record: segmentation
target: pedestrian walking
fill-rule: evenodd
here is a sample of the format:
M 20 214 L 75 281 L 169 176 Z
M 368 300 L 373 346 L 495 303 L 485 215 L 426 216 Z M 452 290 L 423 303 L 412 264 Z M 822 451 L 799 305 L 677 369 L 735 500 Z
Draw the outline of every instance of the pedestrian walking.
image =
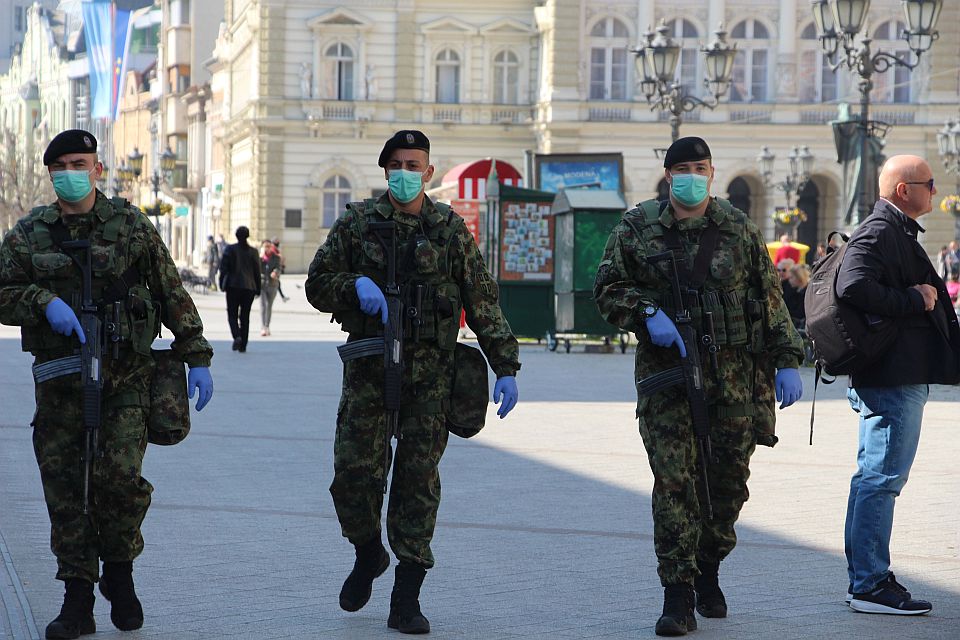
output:
M 271 239 L 273 246 L 280 258 L 280 268 L 279 272 L 281 275 L 285 273 L 286 265 L 284 256 L 280 248 L 280 238 L 276 236 Z M 281 280 L 278 276 L 277 282 L 278 286 L 278 294 L 283 302 L 287 302 L 290 298 L 283 293 Z
M 270 240 L 264 240 L 261 247 L 260 265 L 261 273 L 261 293 L 260 297 L 261 311 L 261 336 L 269 336 L 273 303 L 279 290 L 281 263 L 280 253 L 276 251 L 275 246 Z
M 923 231 L 918 219 L 931 211 L 935 188 L 930 165 L 918 156 L 904 155 L 889 157 L 878 176 L 880 197 L 872 212 L 852 234 L 836 281 L 838 298 L 872 317 L 890 319 L 901 324 L 899 334 L 886 352 L 866 368 L 851 375 L 847 395 L 852 409 L 860 416 L 856 472 L 851 479 L 844 534 L 849 581 L 847 599 L 851 608 L 858 612 L 909 615 L 925 614 L 933 608 L 930 602 L 914 598 L 890 570 L 890 542 L 895 500 L 905 485 L 919 444 L 922 418 L 930 384 L 956 384 L 960 379 L 960 330 L 946 286 L 916 238 Z
M 426 198 L 424 188 L 435 172 L 429 162 L 430 142 L 421 131 L 399 131 L 385 143 L 378 162 L 390 187 L 381 197 L 348 204 L 310 265 L 306 291 L 309 302 L 320 311 L 332 312 L 351 342 L 400 329 L 389 321 L 384 289 L 390 276 L 388 244 L 380 245 L 380 229 L 389 234 L 398 250 L 395 279 L 401 291 L 388 290 L 392 300 L 397 293 L 415 313 L 404 313 L 405 333 L 399 429 L 387 515 L 387 538 L 398 560 L 387 625 L 404 633 L 427 633 L 431 626 L 419 607 L 419 592 L 427 570 L 435 565 L 431 547 L 440 498 L 439 462 L 446 446 L 449 426 L 464 410 L 452 397 L 454 376 L 468 373 L 456 358 L 461 308 L 497 378 L 493 393 L 501 419 L 516 405 L 518 394 L 515 376 L 520 367 L 518 344 L 498 304 L 498 290 L 463 219 L 449 207 Z M 334 448 L 334 479 L 330 489 L 343 534 L 355 547 L 356 561 L 340 592 L 340 606 L 349 612 L 361 609 L 369 599 L 373 580 L 387 569 L 390 559 L 381 542 L 381 512 L 386 481 L 384 459 L 390 455 L 384 395 L 385 360 L 382 354 L 344 361 L 343 385 Z M 484 365 L 480 371 L 481 407 L 487 402 Z
M 246 226 L 239 226 L 235 233 L 238 242 L 230 245 L 224 250 L 221 260 L 219 282 L 220 289 L 226 292 L 226 298 L 228 321 L 233 339 L 232 349 L 242 353 L 246 351 L 249 334 L 249 318 L 253 300 L 261 291 L 261 269 L 259 256 L 257 250 L 248 244 L 249 230 Z
M 664 607 L 655 629 L 657 635 L 682 635 L 697 628 L 694 609 L 708 619 L 726 617 L 727 605 L 718 580 L 719 565 L 736 545 L 735 523 L 748 494 L 749 460 L 757 445 L 774 446 L 775 397 L 785 409 L 801 397 L 802 385 L 797 368 L 804 358 L 800 338 L 789 319 L 779 283 L 761 234 L 751 219 L 724 200 L 708 196 L 715 172 L 707 142 L 694 136 L 675 140 L 664 157 L 665 177 L 671 188 L 668 201 L 647 200 L 625 214 L 610 236 L 597 272 L 594 293 L 600 312 L 610 324 L 637 335 L 635 374 L 638 381 L 701 358 L 703 377 L 688 369 L 687 376 L 704 392 L 712 455 L 695 429 L 687 388 L 682 384 L 648 392 L 638 384 L 637 418 L 655 482 L 651 500 L 659 578 L 664 588 Z M 680 303 L 687 311 L 696 337 L 685 344 L 675 324 Z M 671 281 L 672 263 L 677 265 L 683 298 L 675 301 Z M 702 337 L 710 336 L 717 351 L 707 349 Z
M 187 382 L 191 398 L 199 389 L 198 411 L 212 398 L 213 386 L 209 368 L 213 350 L 203 336 L 200 317 L 158 232 L 142 212 L 122 198 L 109 199 L 94 186 L 104 170 L 97 157 L 97 138 L 83 130 L 67 130 L 55 136 L 42 155 L 58 200 L 36 208 L 19 220 L 0 245 L 0 323 L 21 327 L 22 349 L 34 355 L 36 411 L 33 423 L 33 442 L 51 525 L 51 549 L 58 560 L 56 578 L 65 582 L 65 597 L 59 614 L 46 628 L 47 639 L 68 639 L 95 632 L 93 584 L 99 581 L 101 594 L 111 602 L 110 619 L 119 630 L 139 629 L 145 618 L 133 582 L 133 562 L 145 548 L 140 526 L 150 506 L 152 486 L 141 474 L 149 424 L 161 408 L 150 404 L 152 386 L 178 383 L 163 377 L 150 352 L 161 322 L 173 333 L 173 358 L 191 366 Z
M 217 289 L 216 280 L 216 275 L 219 268 L 220 258 L 220 252 L 218 246 L 214 241 L 214 237 L 211 235 L 207 237 L 207 245 L 204 252 L 203 263 L 207 265 L 208 273 L 207 278 L 209 288 Z

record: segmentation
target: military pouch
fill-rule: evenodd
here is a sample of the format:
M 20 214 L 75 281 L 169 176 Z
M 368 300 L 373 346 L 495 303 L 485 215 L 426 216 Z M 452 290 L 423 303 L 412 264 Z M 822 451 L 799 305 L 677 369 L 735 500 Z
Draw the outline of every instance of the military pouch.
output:
M 736 291 L 728 291 L 721 294 L 721 299 L 726 330 L 726 344 L 733 346 L 741 346 L 747 344 L 748 340 L 748 328 L 746 315 L 744 309 L 744 301 Z
M 152 355 L 157 353 L 150 348 L 158 333 L 159 325 L 159 316 L 157 307 L 148 288 L 142 285 L 135 285 L 129 288 L 126 299 L 124 315 L 128 325 L 122 333 L 122 337 L 130 339 L 130 345 L 134 352 L 143 355 Z
M 481 351 L 474 347 L 458 342 L 454 350 L 454 371 L 451 396 L 446 415 L 446 427 L 449 432 L 463 438 L 469 438 L 480 432 L 484 426 L 487 407 L 489 400 L 489 388 L 487 372 L 487 363 Z
M 757 299 L 748 299 L 746 307 L 747 315 L 749 322 L 749 330 L 747 342 L 749 353 L 758 354 L 763 352 L 765 348 L 764 323 L 764 301 Z
M 155 366 L 150 389 L 150 406 L 147 424 L 149 443 L 166 446 L 176 444 L 185 439 L 190 430 L 190 417 L 185 364 L 171 349 L 151 350 Z
M 455 284 L 443 284 L 437 287 L 436 304 L 436 341 L 439 348 L 446 351 L 450 351 L 459 348 L 458 339 L 462 307 L 460 298 L 459 289 Z
M 714 342 L 718 345 L 724 345 L 728 344 L 728 333 L 726 327 L 726 319 L 723 305 L 721 303 L 721 292 L 709 291 L 701 295 L 702 303 L 702 310 L 704 314 L 709 313 L 711 314 L 713 329 L 713 336 Z M 708 328 L 704 315 L 704 321 L 701 325 L 705 333 Z

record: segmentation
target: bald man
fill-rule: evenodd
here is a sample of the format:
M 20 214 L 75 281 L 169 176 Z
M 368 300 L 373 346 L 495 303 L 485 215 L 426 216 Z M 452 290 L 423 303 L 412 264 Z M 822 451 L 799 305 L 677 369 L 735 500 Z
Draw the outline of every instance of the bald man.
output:
M 932 197 L 937 193 L 929 164 L 918 156 L 902 155 L 889 158 L 879 176 L 880 198 L 873 211 L 852 235 L 837 280 L 838 297 L 864 312 L 871 322 L 896 322 L 899 326 L 898 340 L 867 370 L 851 375 L 847 398 L 859 418 L 858 468 L 851 481 L 845 528 L 845 548 L 850 583 L 846 600 L 857 612 L 905 615 L 922 615 L 933 609 L 930 602 L 913 598 L 891 573 L 889 547 L 895 500 L 906 483 L 918 446 L 923 410 L 931 384 L 956 384 L 960 379 L 960 330 L 945 285 L 918 242 L 919 218 L 932 210 Z

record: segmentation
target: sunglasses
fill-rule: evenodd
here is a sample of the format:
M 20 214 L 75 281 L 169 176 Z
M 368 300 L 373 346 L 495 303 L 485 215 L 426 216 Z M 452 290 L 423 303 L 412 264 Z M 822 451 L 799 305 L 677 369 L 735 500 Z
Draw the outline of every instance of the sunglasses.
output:
M 915 185 L 926 185 L 931 192 L 934 188 L 934 179 L 932 178 L 927 181 L 915 181 L 905 182 L 902 184 Z

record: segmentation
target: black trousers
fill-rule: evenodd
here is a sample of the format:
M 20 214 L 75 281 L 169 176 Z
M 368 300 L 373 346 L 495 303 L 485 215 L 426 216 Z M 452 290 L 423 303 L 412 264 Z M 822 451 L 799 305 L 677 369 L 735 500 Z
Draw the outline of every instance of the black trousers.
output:
M 226 296 L 228 320 L 232 336 L 235 340 L 240 339 L 240 347 L 245 349 L 248 341 L 250 312 L 255 295 L 255 292 L 251 290 L 227 287 Z

